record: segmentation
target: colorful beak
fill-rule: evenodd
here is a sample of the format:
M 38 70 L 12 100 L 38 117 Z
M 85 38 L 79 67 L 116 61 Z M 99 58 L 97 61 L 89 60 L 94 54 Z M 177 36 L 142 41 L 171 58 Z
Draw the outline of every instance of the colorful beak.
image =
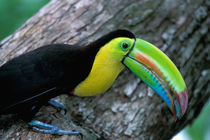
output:
M 183 116 L 186 111 L 188 103 L 188 92 L 184 81 L 180 73 L 177 68 L 173 63 L 163 52 L 153 45 L 148 42 L 145 41 L 140 39 L 135 39 L 134 43 L 132 48 L 124 58 L 121 62 L 137 76 L 149 86 L 165 101 L 172 112 L 176 121 L 178 117 L 179 119 Z

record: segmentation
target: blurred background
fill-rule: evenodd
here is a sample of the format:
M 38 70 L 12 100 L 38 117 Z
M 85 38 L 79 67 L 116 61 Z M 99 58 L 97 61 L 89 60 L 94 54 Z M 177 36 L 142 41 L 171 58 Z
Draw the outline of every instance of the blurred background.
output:
M 19 27 L 29 18 L 35 14 L 38 10 L 50 1 L 51 0 L 0 0 L 0 40 L 1 40 L 9 35 L 13 32 Z
M 51 0 L 0 0 L 0 41 L 12 33 L 23 24 L 23 23 L 37 12 L 40 11 L 38 10 L 50 1 Z M 206 104 L 198 118 L 194 121 L 192 125 L 185 128 L 178 134 L 172 139 L 175 140 L 210 140 L 210 102 L 207 103 L 209 104 Z

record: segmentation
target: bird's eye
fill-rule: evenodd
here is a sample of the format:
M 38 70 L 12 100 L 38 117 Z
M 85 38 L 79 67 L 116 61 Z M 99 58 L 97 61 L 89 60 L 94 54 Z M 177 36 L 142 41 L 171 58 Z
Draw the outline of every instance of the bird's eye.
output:
M 126 49 L 128 48 L 128 44 L 127 43 L 123 43 L 122 46 L 125 50 Z
M 121 44 L 121 46 L 123 50 L 127 50 L 129 46 L 128 44 L 124 42 L 124 43 Z

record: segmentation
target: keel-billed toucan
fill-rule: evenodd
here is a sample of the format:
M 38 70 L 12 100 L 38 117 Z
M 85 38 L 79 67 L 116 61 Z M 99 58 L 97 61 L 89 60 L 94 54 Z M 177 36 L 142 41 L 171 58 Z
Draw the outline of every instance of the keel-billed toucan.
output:
M 169 58 L 160 50 L 151 44 L 141 39 L 137 38 L 130 32 L 126 30 L 116 30 L 85 46 L 72 46 L 64 44 L 55 44 L 44 46 L 15 58 L 0 67 L 0 113 L 3 114 L 14 113 L 19 114 L 24 120 L 30 120 L 43 104 L 45 104 L 52 98 L 64 93 L 73 94 L 79 96 L 91 96 L 103 93 L 110 88 L 120 72 L 126 67 L 149 86 L 165 101 L 174 115 L 175 119 L 180 118 L 183 116 L 186 110 L 188 102 L 188 92 L 184 81 L 179 71 Z

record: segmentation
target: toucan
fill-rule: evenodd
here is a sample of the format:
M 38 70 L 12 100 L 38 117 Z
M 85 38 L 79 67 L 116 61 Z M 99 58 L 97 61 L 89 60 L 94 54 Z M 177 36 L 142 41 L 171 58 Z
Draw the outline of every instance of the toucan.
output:
M 106 34 L 95 41 L 86 45 L 82 46 L 62 44 L 53 44 L 40 47 L 39 48 L 21 55 L 9 61 L 0 67 L 0 114 L 18 114 L 23 120 L 27 120 L 34 130 L 45 133 L 62 134 L 79 134 L 75 131 L 62 130 L 49 124 L 46 124 L 36 120 L 32 120 L 33 116 L 38 112 L 42 105 L 44 105 L 49 102 L 57 104 L 50 99 L 62 94 L 69 94 L 79 96 L 93 96 L 103 93 L 109 89 L 119 74 L 124 68 L 128 69 L 156 92 L 168 106 L 176 120 L 182 118 L 186 111 L 188 102 L 188 93 L 186 85 L 180 73 L 177 68 L 169 58 L 159 49 L 148 42 L 136 37 L 132 32 L 124 29 L 119 29 Z

